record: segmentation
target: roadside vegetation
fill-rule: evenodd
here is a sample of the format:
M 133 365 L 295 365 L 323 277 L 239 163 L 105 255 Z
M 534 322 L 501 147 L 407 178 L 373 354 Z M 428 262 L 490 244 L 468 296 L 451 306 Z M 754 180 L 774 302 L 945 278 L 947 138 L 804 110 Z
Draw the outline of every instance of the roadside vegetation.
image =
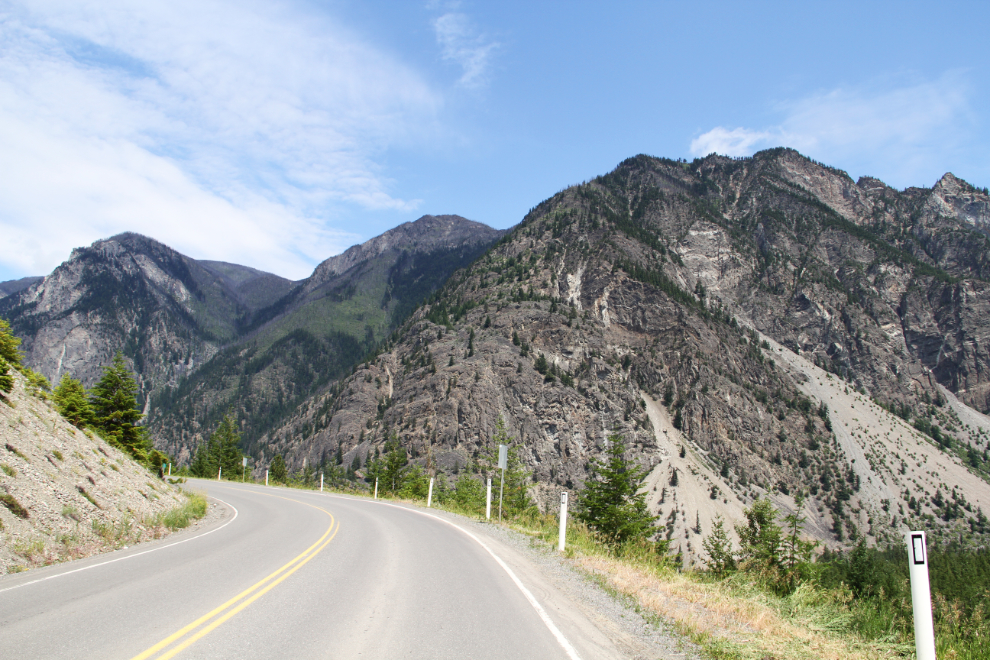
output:
M 703 542 L 704 564 L 685 569 L 682 557 L 670 553 L 668 540 L 657 540 L 657 520 L 647 511 L 640 489 L 646 474 L 625 458 L 623 437 L 612 435 L 604 462 L 594 462 L 586 488 L 577 494 L 567 529 L 565 556 L 608 591 L 630 603 L 649 620 L 668 621 L 716 660 L 914 658 L 913 617 L 905 548 L 869 548 L 861 543 L 846 553 L 823 551 L 801 534 L 803 519 L 799 497 L 798 513 L 782 516 L 767 499 L 756 500 L 745 512 L 745 523 L 735 529 L 742 546 L 734 548 L 724 521 L 718 519 Z M 959 660 L 985 658 L 990 636 L 990 551 L 931 545 L 929 553 L 938 657 Z M 485 479 L 493 478 L 493 520 L 497 518 L 497 445 L 509 445 L 502 513 L 503 522 L 549 550 L 557 546 L 559 524 L 556 512 L 541 513 L 527 495 L 531 480 L 518 454 L 520 447 L 500 423 L 488 450 L 449 481 L 441 473 L 435 478 L 432 506 L 477 519 L 485 518 Z M 347 480 L 345 470 L 326 488 L 370 494 L 377 476 L 380 496 L 423 503 L 427 496 L 429 477 L 421 468 L 410 466 L 404 450 L 394 442 L 379 455 L 370 457 L 365 480 Z M 285 475 L 279 483 L 302 488 L 319 486 L 319 472 Z

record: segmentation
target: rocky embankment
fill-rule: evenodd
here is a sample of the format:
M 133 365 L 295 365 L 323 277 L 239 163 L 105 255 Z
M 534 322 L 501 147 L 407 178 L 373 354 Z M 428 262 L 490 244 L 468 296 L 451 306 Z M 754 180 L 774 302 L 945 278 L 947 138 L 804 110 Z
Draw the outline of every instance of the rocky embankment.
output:
M 37 566 L 83 557 L 161 536 L 169 532 L 162 522 L 163 515 L 185 503 L 186 499 L 176 487 L 169 485 L 97 436 L 77 429 L 66 422 L 48 402 L 26 390 L 25 380 L 17 373 L 14 391 L 0 399 L 0 532 L 0 575 Z

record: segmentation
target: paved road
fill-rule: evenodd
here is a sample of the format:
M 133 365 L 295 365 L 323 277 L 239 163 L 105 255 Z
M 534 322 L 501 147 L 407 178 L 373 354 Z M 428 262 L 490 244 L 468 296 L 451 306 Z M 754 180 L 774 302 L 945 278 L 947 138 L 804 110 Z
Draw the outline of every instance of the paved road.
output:
M 548 584 L 525 558 L 473 526 L 456 525 L 456 519 L 371 500 L 284 489 L 203 481 L 192 483 L 237 512 L 219 524 L 177 542 L 177 537 L 86 560 L 0 578 L 0 655 L 4 658 L 490 658 L 596 658 L 616 655 L 614 647 L 591 622 Z

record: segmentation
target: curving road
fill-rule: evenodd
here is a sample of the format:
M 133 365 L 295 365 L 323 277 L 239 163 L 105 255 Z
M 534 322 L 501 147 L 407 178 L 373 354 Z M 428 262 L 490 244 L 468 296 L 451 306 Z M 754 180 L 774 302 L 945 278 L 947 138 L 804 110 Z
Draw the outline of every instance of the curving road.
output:
M 0 577 L 0 654 L 5 658 L 240 658 L 588 658 L 621 657 L 605 634 L 548 582 L 524 556 L 483 532 L 484 528 L 444 514 L 360 498 L 258 486 L 200 481 L 193 484 L 232 510 L 223 522 L 198 532 L 68 564 Z

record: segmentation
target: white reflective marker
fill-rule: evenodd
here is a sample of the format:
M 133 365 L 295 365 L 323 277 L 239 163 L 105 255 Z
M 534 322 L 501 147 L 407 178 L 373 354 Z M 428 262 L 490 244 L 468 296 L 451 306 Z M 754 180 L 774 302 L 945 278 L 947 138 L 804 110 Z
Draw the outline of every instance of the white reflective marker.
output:
M 561 493 L 561 503 L 559 529 L 559 536 L 558 551 L 563 552 L 565 548 L 566 528 L 568 493 L 565 491 Z
M 935 644 L 925 535 L 924 531 L 909 531 L 906 536 L 908 555 L 913 611 L 916 651 L 916 660 L 936 660 Z

